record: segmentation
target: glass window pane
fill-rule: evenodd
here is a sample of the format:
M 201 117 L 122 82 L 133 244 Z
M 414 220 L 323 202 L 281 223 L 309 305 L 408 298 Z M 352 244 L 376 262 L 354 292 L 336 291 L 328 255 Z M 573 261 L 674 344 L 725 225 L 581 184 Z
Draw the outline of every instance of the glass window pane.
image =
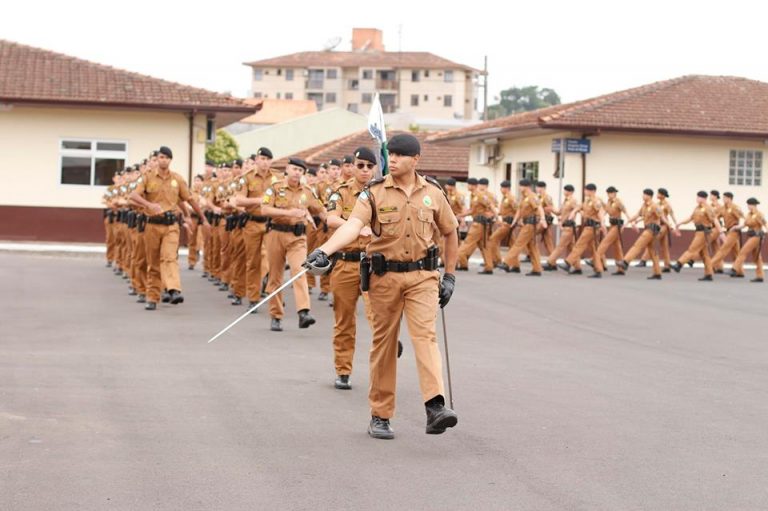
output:
M 744 171 L 743 169 L 739 169 L 738 172 L 738 176 L 742 176 L 744 175 Z
M 738 151 L 738 158 L 742 159 L 745 158 L 745 151 L 741 150 L 743 151 Z
M 95 169 L 94 184 L 98 186 L 106 186 L 112 184 L 112 177 L 116 171 L 123 169 L 125 165 L 125 160 L 121 159 L 115 159 L 97 158 L 95 161 Z
M 737 181 L 737 185 L 743 185 L 743 178 L 738 178 Z
M 62 141 L 62 149 L 72 149 L 91 150 L 91 141 Z
M 745 180 L 745 185 L 752 185 L 752 179 L 748 177 Z
M 97 150 L 102 151 L 115 151 L 124 152 L 126 149 L 126 144 L 122 143 L 97 142 Z
M 69 184 L 90 185 L 91 167 L 91 158 L 87 157 L 62 157 L 61 182 L 63 184 Z
M 734 185 L 735 183 L 735 178 L 731 177 L 730 179 L 729 177 L 729 183 L 730 185 Z
M 757 179 L 757 177 L 754 181 L 754 185 L 757 186 L 761 186 L 761 179 Z
M 730 153 L 730 158 L 732 159 L 736 158 L 736 152 L 735 150 L 731 150 Z

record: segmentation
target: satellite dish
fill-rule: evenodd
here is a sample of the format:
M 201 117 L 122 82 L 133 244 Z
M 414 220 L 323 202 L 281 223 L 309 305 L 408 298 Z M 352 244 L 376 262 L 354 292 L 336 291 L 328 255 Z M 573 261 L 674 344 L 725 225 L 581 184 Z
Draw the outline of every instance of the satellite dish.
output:
M 337 36 L 337 37 L 330 38 L 325 44 L 323 47 L 324 52 L 325 51 L 331 51 L 336 47 L 342 42 L 342 38 Z

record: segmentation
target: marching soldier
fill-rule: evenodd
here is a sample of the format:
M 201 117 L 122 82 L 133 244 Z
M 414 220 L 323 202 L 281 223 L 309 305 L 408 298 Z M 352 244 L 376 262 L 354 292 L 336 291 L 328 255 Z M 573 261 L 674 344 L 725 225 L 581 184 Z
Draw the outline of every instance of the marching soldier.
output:
M 582 230 L 573 249 L 565 261 L 557 266 L 571 274 L 581 274 L 581 256 L 587 249 L 591 249 L 592 253 L 596 254 L 596 244 L 598 229 L 603 235 L 607 234 L 604 219 L 605 213 L 602 202 L 596 195 L 596 185 L 590 183 L 585 186 L 585 199 L 583 203 L 572 211 L 567 219 L 574 220 L 577 214 L 581 214 L 582 222 Z M 588 278 L 602 278 L 603 262 L 601 257 L 593 257 L 594 273 Z
M 610 226 L 607 233 L 599 245 L 593 259 L 599 258 L 604 261 L 605 256 L 609 249 L 613 248 L 614 254 L 614 260 L 618 262 L 624 258 L 624 254 L 622 238 L 622 234 L 624 223 L 623 216 L 630 218 L 623 203 L 617 196 L 618 190 L 614 187 L 610 185 L 607 189 L 608 200 L 604 205 L 605 211 L 608 216 Z M 612 275 L 624 275 L 625 273 L 619 266 Z
M 711 208 L 715 215 L 716 222 L 723 232 L 723 223 L 722 206 L 719 201 L 721 197 L 719 190 L 711 190 L 709 198 Z M 708 249 L 711 258 L 719 251 L 721 244 L 721 236 L 713 230 L 708 235 Z M 713 263 L 713 269 L 715 273 L 723 274 L 723 264 L 720 260 L 717 265 Z
M 301 179 L 308 166 L 302 159 L 290 158 L 286 170 L 286 179 L 277 182 L 267 189 L 263 197 L 261 206 L 262 214 L 271 217 L 271 227 L 266 239 L 269 262 L 269 275 L 267 289 L 270 293 L 279 288 L 282 283 L 286 261 L 290 267 L 291 275 L 296 275 L 307 256 L 306 233 L 306 223 L 312 223 L 311 215 L 320 216 L 323 221 L 326 216 L 325 208 L 309 187 L 301 183 Z M 306 279 L 303 275 L 293 283 L 294 297 L 299 318 L 299 328 L 307 328 L 316 322 L 310 314 L 310 303 Z M 284 315 L 284 307 L 280 296 L 275 296 L 270 300 L 271 331 L 282 331 L 281 321 Z
M 129 226 L 132 249 L 132 256 L 130 272 L 131 276 L 131 291 L 129 295 L 134 296 L 138 295 L 137 303 L 146 303 L 147 281 L 147 262 L 145 245 L 144 241 L 145 213 L 142 208 L 129 198 L 129 202 L 132 206 Z M 130 184 L 128 186 L 131 192 L 135 191 L 137 187 L 143 183 L 145 179 L 140 169 L 135 169 L 132 173 Z
M 513 246 L 509 249 L 501 268 L 510 273 L 520 273 L 520 262 L 519 257 L 523 250 L 527 250 L 532 263 L 532 271 L 525 275 L 530 276 L 541 276 L 542 268 L 536 235 L 536 226 L 539 225 L 542 229 L 546 228 L 544 213 L 537 195 L 532 191 L 532 181 L 523 178 L 519 183 L 522 195 L 516 215 L 510 227 L 514 228 L 521 220 L 523 225 L 518 234 Z
M 453 293 L 457 252 L 457 220 L 437 182 L 416 173 L 421 151 L 418 140 L 410 134 L 398 134 L 388 141 L 390 174 L 373 182 L 361 193 L 347 222 L 323 245 L 308 257 L 305 265 L 315 273 L 327 272 L 331 265 L 328 257 L 357 240 L 363 228 L 370 224 L 373 234 L 367 249 L 368 258 L 364 264 L 371 266 L 369 297 L 373 315 L 373 340 L 370 355 L 370 376 L 369 399 L 372 417 L 367 431 L 372 438 L 391 439 L 395 437 L 389 421 L 395 413 L 396 370 L 399 328 L 404 313 L 408 324 L 416 356 L 421 392 L 427 415 L 426 434 L 441 434 L 458 423 L 456 413 L 445 407 L 441 361 L 435 330 L 437 307 L 446 305 Z M 434 244 L 435 228 L 446 238 L 445 273 L 441 282 L 438 270 L 437 248 Z M 368 271 L 362 275 L 367 280 Z
M 573 195 L 575 190 L 573 186 L 569 184 L 564 186 L 563 190 L 564 196 L 563 202 L 560 207 L 559 211 L 552 211 L 558 215 L 558 222 L 561 228 L 559 241 L 554 250 L 550 252 L 547 261 L 543 267 L 544 271 L 557 271 L 556 263 L 558 258 L 562 255 L 570 253 L 573 248 L 576 237 L 576 224 L 575 220 L 571 219 L 571 214 L 579 208 L 579 203 Z
M 654 242 L 661 231 L 661 225 L 667 225 L 679 237 L 679 232 L 670 223 L 661 206 L 653 202 L 654 191 L 646 188 L 643 192 L 643 204 L 635 215 L 628 219 L 628 224 L 637 232 L 638 230 L 636 224 L 641 219 L 645 228 L 623 259 L 616 262 L 619 271 L 626 272 L 631 261 L 648 250 L 653 264 L 653 274 L 647 278 L 651 280 L 661 280 L 662 276 L 657 252 L 654 246 Z
M 202 221 L 194 211 L 191 215 L 192 222 L 190 227 L 191 233 L 189 234 L 188 249 L 188 270 L 194 270 L 200 256 L 198 239 L 199 233 L 199 226 Z M 204 178 L 202 175 L 196 175 L 193 180 L 192 188 L 191 192 L 194 199 L 201 205 L 201 196 Z
M 537 230 L 540 236 L 548 257 L 553 252 L 554 248 L 553 239 L 552 240 L 553 232 L 552 226 L 554 221 L 554 202 L 551 196 L 547 193 L 546 186 L 547 188 L 546 182 L 542 181 L 536 182 L 536 191 L 539 196 L 544 213 L 547 227 L 543 229 L 539 228 Z
M 705 272 L 704 276 L 698 280 L 703 281 L 713 281 L 713 270 L 709 250 L 709 236 L 712 230 L 715 230 L 719 236 L 721 232 L 720 226 L 714 211 L 707 203 L 707 194 L 704 190 L 697 193 L 697 206 L 694 210 L 691 216 L 677 224 L 676 228 L 692 221 L 694 222 L 696 231 L 693 240 L 688 248 L 672 266 L 672 269 L 679 273 L 683 265 L 697 256 L 702 258 L 705 268 Z
M 501 182 L 500 186 L 501 196 L 497 220 L 498 226 L 490 237 L 489 244 L 494 266 L 500 266 L 502 260 L 500 247 L 503 241 L 509 247 L 511 244 L 513 230 L 511 226 L 517 210 L 517 203 L 515 198 L 511 191 L 511 185 L 510 181 L 506 180 Z
M 339 186 L 344 183 L 354 178 L 355 161 L 355 157 L 352 155 L 345 155 L 342 160 L 340 171 L 340 181 Z
M 333 255 L 335 262 L 331 275 L 331 284 L 334 296 L 333 304 L 335 320 L 333 340 L 334 362 L 336 372 L 335 389 L 351 389 L 350 378 L 355 350 L 356 330 L 356 312 L 358 297 L 362 295 L 366 316 L 372 325 L 371 311 L 367 293 L 362 293 L 360 285 L 360 261 L 370 240 L 371 230 L 366 226 L 361 229 L 359 237 Z M 341 227 L 349 218 L 360 194 L 375 172 L 376 156 L 371 150 L 365 147 L 360 147 L 355 151 L 354 178 L 341 185 L 328 199 L 328 225 L 333 228 Z
M 202 212 L 190 193 L 186 183 L 180 175 L 170 170 L 170 164 L 173 157 L 172 151 L 164 146 L 159 149 L 157 172 L 147 176 L 146 180 L 138 185 L 131 195 L 132 199 L 143 207 L 148 213 L 147 226 L 144 234 L 148 267 L 147 302 L 145 308 L 154 311 L 161 296 L 161 272 L 171 295 L 170 303 L 175 304 L 182 303 L 181 284 L 179 276 L 178 257 L 179 230 L 178 219 L 174 212 L 181 201 L 188 201 L 198 215 L 203 218 Z M 203 224 L 208 226 L 207 220 Z
M 116 216 L 112 203 L 113 192 L 116 188 L 116 185 L 119 175 L 116 171 L 112 178 L 112 185 L 108 186 L 106 191 L 102 199 L 104 206 L 104 222 L 106 241 L 106 267 L 111 268 L 115 260 L 116 244 L 115 230 L 113 227 Z
M 480 248 L 484 261 L 484 269 L 478 273 L 483 274 L 493 274 L 493 254 L 488 241 L 496 213 L 495 198 L 487 189 L 489 181 L 485 178 L 480 178 L 477 189 L 472 195 L 470 200 L 469 213 L 472 217 L 473 221 L 468 234 L 459 251 L 457 270 L 464 271 L 468 270 L 468 259 L 476 248 Z
M 230 194 L 226 203 L 230 216 L 231 225 L 230 232 L 230 262 L 231 266 L 230 283 L 232 298 L 231 305 L 238 306 L 242 304 L 242 299 L 246 293 L 246 252 L 243 228 L 248 218 L 243 209 L 238 206 L 237 194 L 243 192 L 247 186 L 247 181 L 243 174 L 244 160 L 239 159 L 232 162 L 232 180 L 230 184 Z
M 750 281 L 756 283 L 762 283 L 764 279 L 762 248 L 768 225 L 763 214 L 756 209 L 760 202 L 754 198 L 747 199 L 748 212 L 743 219 L 743 227 L 747 228 L 747 239 L 740 251 L 734 263 L 731 273 L 731 277 L 740 278 L 744 278 L 743 265 L 747 257 L 751 256 L 756 266 L 756 277 Z
M 733 203 L 733 195 L 730 191 L 723 194 L 723 204 L 718 215 L 723 221 L 725 235 L 722 243 L 712 260 L 712 265 L 717 273 L 717 268 L 722 268 L 724 259 L 733 253 L 735 259 L 739 254 L 741 247 L 741 231 L 740 222 L 744 215 L 741 209 Z
M 200 195 L 201 206 L 208 221 L 212 227 L 209 231 L 203 230 L 203 238 L 204 242 L 203 251 L 203 267 L 204 271 L 201 277 L 212 281 L 215 279 L 214 272 L 217 251 L 218 247 L 214 248 L 216 232 L 212 202 L 216 181 L 214 173 L 215 166 L 214 162 L 210 160 L 206 160 L 205 169 L 203 179 L 203 185 Z
M 672 240 L 671 240 L 674 229 L 670 229 L 669 225 L 675 225 L 677 224 L 674 211 L 669 200 L 669 191 L 665 188 L 659 188 L 657 192 L 657 201 L 662 210 L 664 217 L 670 220 L 669 224 L 665 223 L 661 225 L 661 230 L 657 236 L 659 249 L 658 256 L 664 264 L 663 274 L 671 272 L 671 260 L 670 251 Z M 650 247 L 645 253 L 642 260 L 635 266 L 639 267 L 645 267 L 650 256 Z M 692 267 L 693 262 L 689 263 Z

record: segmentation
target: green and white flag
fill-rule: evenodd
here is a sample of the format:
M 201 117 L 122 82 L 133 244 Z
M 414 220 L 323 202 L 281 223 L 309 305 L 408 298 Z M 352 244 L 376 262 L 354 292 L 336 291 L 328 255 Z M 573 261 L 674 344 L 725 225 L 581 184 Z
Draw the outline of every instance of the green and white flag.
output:
M 376 92 L 368 117 L 368 128 L 369 132 L 379 146 L 379 151 L 377 155 L 378 169 L 376 178 L 384 176 L 388 174 L 388 161 L 387 142 L 385 124 L 379 94 Z

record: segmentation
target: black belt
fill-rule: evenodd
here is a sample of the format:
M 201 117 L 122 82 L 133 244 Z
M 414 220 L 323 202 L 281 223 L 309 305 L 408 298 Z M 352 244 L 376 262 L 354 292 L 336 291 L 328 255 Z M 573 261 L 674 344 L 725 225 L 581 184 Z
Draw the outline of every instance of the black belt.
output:
M 696 232 L 707 232 L 705 233 L 711 232 L 712 228 L 704 225 L 702 224 L 695 224 L 695 228 Z
M 407 272 L 423 270 L 430 270 L 438 268 L 436 258 L 434 258 L 425 258 L 418 261 L 412 262 L 384 261 L 384 272 Z M 435 260 L 431 263 L 431 259 Z
M 600 226 L 600 222 L 596 220 L 592 219 L 587 219 L 583 222 L 585 226 L 595 228 L 599 228 Z
M 281 224 L 276 224 L 272 223 L 269 229 L 281 232 L 287 232 L 292 233 L 297 236 L 305 235 L 306 230 L 306 226 L 302 223 L 297 224 L 293 225 Z
M 645 228 L 651 230 L 654 234 L 658 234 L 659 233 L 661 229 L 660 225 L 656 224 L 648 224 Z
M 760 237 L 764 236 L 765 233 L 761 231 L 749 230 L 745 233 L 747 237 L 751 237 L 760 236 Z
M 508 224 L 512 224 L 514 220 L 514 216 L 506 216 L 502 217 L 503 222 L 507 223 Z
M 480 224 L 488 224 L 493 223 L 493 219 L 490 219 L 484 216 L 473 216 L 473 221 Z
M 575 221 L 571 220 L 566 220 L 562 222 L 562 227 L 574 227 L 576 226 Z
M 178 222 L 178 218 L 175 214 L 171 213 L 165 213 L 167 214 L 147 218 L 147 223 L 151 224 L 166 225 L 172 225 Z
M 538 217 L 536 216 L 528 216 L 530 217 L 526 217 L 523 219 L 523 223 L 527 225 L 534 225 L 538 223 Z
M 270 217 L 266 216 L 254 215 L 248 215 L 248 219 L 249 221 L 253 221 L 259 223 L 265 223 L 269 221 Z
M 215 226 L 217 226 L 220 224 L 221 218 L 222 218 L 220 214 L 213 214 L 211 218 L 210 223 Z
M 336 260 L 341 260 L 347 262 L 360 262 L 361 256 L 365 253 L 361 251 L 356 251 L 352 252 L 339 252 L 335 254 Z
M 623 226 L 624 222 L 623 219 L 619 218 L 610 218 L 609 221 L 611 226 Z

